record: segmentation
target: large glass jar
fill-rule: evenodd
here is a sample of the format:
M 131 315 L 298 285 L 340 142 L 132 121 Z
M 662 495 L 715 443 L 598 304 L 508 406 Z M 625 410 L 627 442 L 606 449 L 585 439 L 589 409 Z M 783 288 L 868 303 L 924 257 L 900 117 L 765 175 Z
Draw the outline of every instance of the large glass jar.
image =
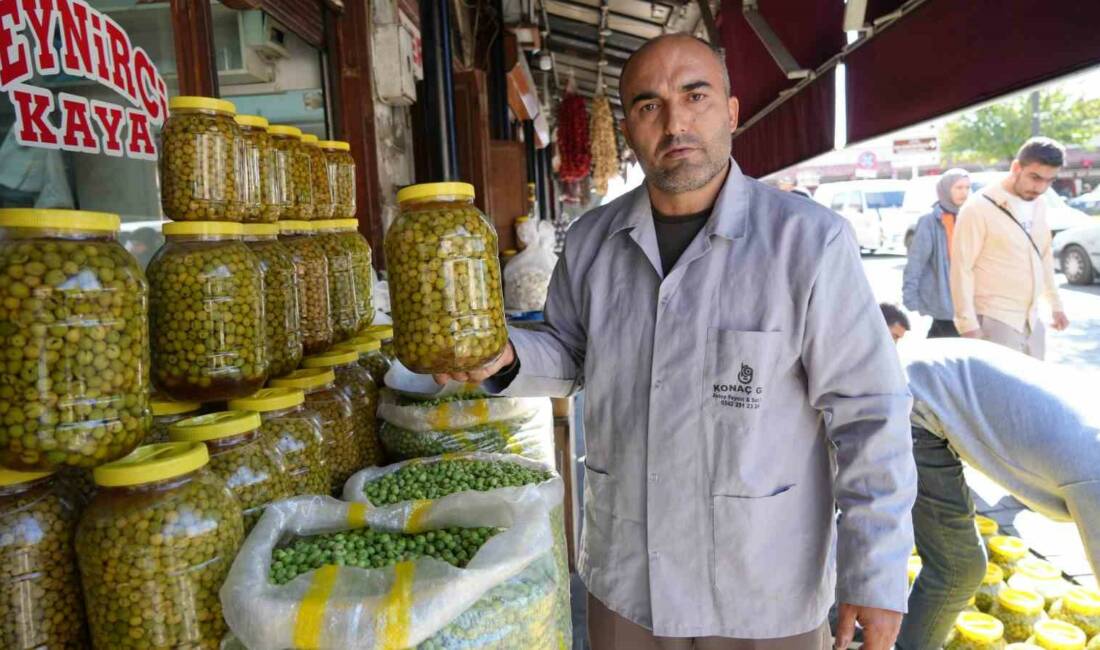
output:
M 354 230 L 348 231 L 347 225 L 335 220 L 312 221 L 313 236 L 325 254 L 329 272 L 329 298 L 333 320 L 335 342 L 345 341 L 358 333 L 361 328 L 367 326 L 373 317 L 371 264 L 369 246 Z
M 314 209 L 313 220 L 329 220 L 333 218 L 335 211 L 335 193 L 334 178 L 330 179 L 325 153 L 320 147 L 318 137 L 311 134 L 302 134 L 301 143 L 305 145 L 304 150 L 309 158 L 311 180 L 313 188 L 313 203 Z
M 1050 613 L 1053 618 L 1074 624 L 1085 632 L 1088 637 L 1100 636 L 1100 591 L 1078 587 L 1073 587 L 1059 600 L 1051 606 Z
M 287 190 L 286 195 L 287 201 L 280 219 L 295 220 L 311 220 L 314 214 L 312 177 L 308 153 L 301 141 L 301 130 L 295 127 L 282 125 L 273 125 L 267 130 L 272 137 L 272 146 L 275 151 L 276 167 L 282 165 L 286 172 Z
M 386 358 L 391 361 L 395 360 L 393 343 L 394 331 L 392 324 L 381 324 L 371 325 L 365 330 L 362 335 L 378 340 L 381 344 L 381 351 Z
M 82 515 L 76 534 L 76 547 L 93 647 L 99 650 L 166 648 L 217 649 L 227 631 L 218 594 L 243 538 L 241 508 L 221 479 L 208 469 L 208 451 L 203 443 L 166 443 L 139 447 L 127 457 L 95 469 L 95 478 L 100 490 Z
M 261 435 L 260 428 L 262 423 L 259 414 L 251 411 L 225 411 L 193 417 L 173 424 L 169 429 L 172 442 L 204 442 L 207 446 L 210 458 L 209 469 L 222 479 L 241 506 L 245 535 L 249 532 L 263 513 L 264 508 L 270 503 L 291 496 L 280 457 Z
M 348 336 L 354 336 L 369 327 L 374 318 L 373 287 L 375 278 L 372 265 L 372 249 L 366 239 L 358 230 L 358 221 L 353 219 L 332 220 L 335 232 L 334 238 L 349 252 L 351 260 L 351 275 L 353 283 L 355 308 L 355 328 Z
M 271 380 L 271 387 L 296 388 L 305 391 L 305 407 L 320 414 L 326 447 L 326 456 L 330 469 L 329 493 L 341 493 L 345 482 L 361 468 L 362 453 L 356 433 L 353 405 L 345 393 L 337 389 L 335 373 L 330 369 L 300 369 L 284 377 Z
M 299 312 L 297 284 L 298 280 L 292 255 L 285 245 L 278 240 L 278 224 L 245 224 L 243 240 L 259 261 L 263 282 L 265 337 L 270 376 L 280 376 L 297 368 L 303 355 L 303 346 Z
M 312 237 L 312 224 L 304 221 L 280 221 L 280 241 L 284 243 L 295 267 L 300 329 L 305 354 L 317 354 L 330 348 L 334 339 L 334 327 L 329 292 L 329 274 L 327 258 L 319 241 Z
M 1046 620 L 1036 622 L 1030 642 L 1042 650 L 1086 650 L 1087 637 L 1084 631 L 1077 626 L 1061 620 Z
M 169 441 L 169 427 L 173 424 L 180 421 L 200 414 L 203 405 L 198 402 L 178 401 L 159 395 L 153 395 L 151 402 L 151 409 L 153 417 L 153 422 L 150 434 L 145 440 L 145 444 L 162 443 Z
M 1035 557 L 1025 557 L 1016 564 L 1014 575 L 1008 580 L 1008 586 L 1015 589 L 1035 592 L 1044 597 L 1045 605 L 1048 609 L 1072 587 L 1064 578 L 1061 571 L 1051 563 Z
M 285 474 L 291 495 L 321 495 L 330 493 L 331 471 L 328 464 L 320 414 L 304 407 L 305 395 L 302 390 L 291 388 L 265 388 L 250 397 L 229 401 L 229 409 L 259 412 L 262 421 L 261 434 L 265 439 L 265 443 L 275 449 L 281 456 Z
M 376 386 L 380 388 L 385 386 L 385 376 L 390 367 L 390 363 L 380 351 L 380 341 L 364 336 L 360 336 L 340 344 L 336 349 L 346 349 L 354 351 L 359 354 L 359 363 L 371 376 Z
M 393 318 L 395 322 L 395 350 L 397 358 L 410 370 L 424 374 L 448 373 L 472 370 L 490 363 L 502 353 L 507 342 L 495 228 L 473 204 L 473 186 L 463 183 L 435 183 L 404 188 L 398 194 L 401 213 L 387 233 L 385 244 Z
M 73 496 L 50 473 L 24 473 L 0 469 L 0 646 L 6 650 L 71 649 L 84 648 L 87 642 L 80 582 L 73 546 L 77 520 L 77 505 Z
M 353 350 L 335 349 L 323 354 L 303 359 L 303 368 L 322 368 L 334 370 L 336 387 L 347 396 L 353 407 L 354 428 L 358 455 L 355 461 L 359 468 L 381 465 L 383 458 L 382 448 L 378 436 L 376 415 L 379 393 L 378 388 L 369 372 L 358 364 L 359 353 Z
M 241 195 L 241 176 L 238 172 L 241 137 L 240 129 L 234 119 L 235 107 L 231 102 L 212 98 L 180 96 L 169 100 L 170 115 L 162 130 L 162 148 L 160 157 L 161 199 L 163 211 L 168 218 L 177 221 L 240 221 L 243 214 Z
M 144 439 L 151 423 L 149 411 L 148 284 L 137 262 L 118 242 L 118 215 L 66 210 L 0 209 L 0 464 L 11 469 L 38 470 L 68 465 L 88 468 L 126 455 Z
M 277 174 L 276 163 L 271 136 L 268 132 L 269 124 L 267 119 L 253 115 L 239 115 L 234 118 L 241 130 L 242 138 L 240 172 L 242 176 L 242 218 L 244 222 L 263 223 L 274 223 L 280 218 L 287 202 L 285 191 L 286 180 L 284 166 L 282 178 Z
M 1003 571 L 1000 566 L 989 562 L 986 567 L 986 573 L 975 595 L 976 599 L 976 605 L 979 611 L 986 613 L 990 612 L 999 594 L 1005 587 Z
M 1005 632 L 1005 639 L 1009 642 L 1022 642 L 1027 640 L 1031 635 L 1034 624 L 1039 621 L 1047 618 L 1044 608 L 1044 602 L 1043 597 L 1033 592 L 1016 590 L 1009 588 L 1001 590 L 989 613 L 1004 624 Z
M 333 218 L 340 219 L 356 219 L 356 163 L 350 152 L 350 144 L 342 141 L 325 140 L 318 143 L 325 154 L 326 170 L 330 180 L 330 184 L 334 189 L 334 209 Z
M 999 565 L 1004 571 L 1006 580 L 1013 575 L 1017 563 L 1028 556 L 1029 548 L 1022 539 L 1010 536 L 995 536 L 990 538 L 988 543 L 989 555 L 989 561 Z
M 975 523 L 984 544 L 988 551 L 988 540 L 999 534 L 999 524 L 993 519 L 980 515 L 976 515 L 975 519 Z
M 989 615 L 975 612 L 962 612 L 958 617 L 944 645 L 944 650 L 1003 650 L 1006 646 L 1004 635 L 1004 628 L 1001 622 Z
M 176 223 L 163 225 L 166 242 L 151 260 L 147 270 L 151 289 L 150 322 L 152 337 L 153 382 L 157 389 L 174 399 L 201 401 L 219 401 L 247 395 L 262 387 L 268 376 L 268 363 L 266 350 L 261 267 L 255 256 L 241 240 L 241 224 L 210 222 Z

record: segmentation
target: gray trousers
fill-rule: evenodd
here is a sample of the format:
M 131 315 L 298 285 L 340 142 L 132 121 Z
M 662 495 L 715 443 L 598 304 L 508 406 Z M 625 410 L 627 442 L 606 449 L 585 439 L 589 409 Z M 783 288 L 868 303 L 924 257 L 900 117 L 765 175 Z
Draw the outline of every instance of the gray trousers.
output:
M 1022 333 L 1001 321 L 986 316 L 980 315 L 978 317 L 984 339 L 991 342 L 1001 345 L 1041 360 L 1045 358 L 1045 327 L 1041 321 L 1037 320 L 1035 328 L 1025 325 L 1026 332 Z

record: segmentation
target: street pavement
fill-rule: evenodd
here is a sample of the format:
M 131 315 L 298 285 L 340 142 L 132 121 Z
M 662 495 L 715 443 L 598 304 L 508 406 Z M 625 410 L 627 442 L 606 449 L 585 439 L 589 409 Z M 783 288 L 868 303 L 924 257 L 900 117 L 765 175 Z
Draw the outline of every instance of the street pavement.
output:
M 1060 273 L 1056 278 L 1060 285 L 1060 293 L 1071 324 L 1067 331 L 1057 332 L 1049 329 L 1050 318 L 1049 311 L 1044 308 L 1044 320 L 1048 327 L 1046 360 L 1100 373 L 1100 282 L 1087 287 L 1070 285 Z M 881 302 L 892 302 L 903 308 L 902 301 L 902 275 L 906 260 L 905 256 L 891 255 L 864 256 L 863 262 L 875 296 Z M 923 339 L 931 324 L 931 319 L 909 312 L 913 330 L 906 338 Z

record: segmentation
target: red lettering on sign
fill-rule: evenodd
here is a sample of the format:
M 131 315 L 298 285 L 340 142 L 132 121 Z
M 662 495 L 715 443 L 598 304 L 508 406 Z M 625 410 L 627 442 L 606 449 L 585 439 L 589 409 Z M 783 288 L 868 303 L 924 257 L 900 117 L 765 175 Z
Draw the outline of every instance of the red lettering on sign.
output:
M 57 6 L 59 11 L 62 36 L 62 65 L 65 72 L 72 75 L 95 79 L 95 66 L 88 34 L 88 21 L 89 7 L 81 0 L 57 0 Z
M 95 75 L 96 80 L 110 87 L 114 87 L 111 82 L 108 64 L 108 55 L 104 48 L 104 41 L 100 33 L 101 23 L 101 16 L 93 10 L 90 14 L 91 32 L 91 39 L 95 54 L 97 65 Z
M 16 133 L 16 140 L 19 144 L 36 146 L 51 145 L 57 145 L 58 137 L 54 129 L 44 117 L 53 109 L 53 97 L 51 92 L 30 87 L 13 88 L 9 93 L 9 97 L 16 107 L 16 122 L 13 128 Z
M 161 105 L 163 118 L 167 119 L 169 115 L 168 98 L 168 93 L 166 84 L 162 77 L 158 77 L 158 82 L 159 100 Z
M 137 99 L 130 67 L 131 45 L 126 33 L 112 20 L 108 17 L 104 17 L 105 31 L 109 40 L 113 71 L 112 82 L 118 91 L 136 104 Z
M 159 100 L 156 78 L 156 70 L 145 51 L 140 47 L 134 47 L 134 70 L 137 81 L 137 88 L 140 94 L 143 105 L 151 120 L 156 125 L 163 124 L 163 117 Z
M 35 49 L 37 56 L 36 66 L 41 74 L 52 74 L 59 71 L 57 60 L 53 47 L 53 29 L 57 19 L 52 0 L 22 0 L 23 10 L 35 38 Z
M 135 109 L 127 109 L 126 113 L 129 121 L 128 142 L 127 150 L 131 158 L 155 160 L 157 151 L 151 136 L 147 115 L 142 111 Z
M 0 0 L 0 90 L 6 90 L 11 86 L 31 78 L 32 74 L 28 40 L 18 33 L 24 25 L 24 20 L 16 0 Z
M 121 139 L 121 129 L 124 113 L 122 108 L 114 104 L 92 99 L 91 103 L 93 115 L 105 137 L 103 141 L 103 152 L 110 156 L 123 157 L 123 145 Z
M 86 98 L 65 93 L 59 93 L 59 98 L 62 114 L 62 148 L 67 150 L 94 154 L 100 151 L 99 141 L 92 129 L 89 104 Z

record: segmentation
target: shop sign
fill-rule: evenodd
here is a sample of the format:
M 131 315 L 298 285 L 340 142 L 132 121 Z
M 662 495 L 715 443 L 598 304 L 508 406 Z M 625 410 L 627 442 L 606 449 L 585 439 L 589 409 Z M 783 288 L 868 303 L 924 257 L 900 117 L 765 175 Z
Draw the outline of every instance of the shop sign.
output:
M 152 128 L 162 125 L 168 113 L 167 85 L 142 47 L 133 46 L 125 31 L 111 18 L 80 0 L 0 0 L 0 89 L 15 107 L 16 119 L 14 129 L 16 141 L 23 146 L 149 160 L 158 157 Z M 107 87 L 125 99 L 127 104 L 92 99 L 27 84 L 36 74 L 45 77 L 62 74 L 85 79 Z

